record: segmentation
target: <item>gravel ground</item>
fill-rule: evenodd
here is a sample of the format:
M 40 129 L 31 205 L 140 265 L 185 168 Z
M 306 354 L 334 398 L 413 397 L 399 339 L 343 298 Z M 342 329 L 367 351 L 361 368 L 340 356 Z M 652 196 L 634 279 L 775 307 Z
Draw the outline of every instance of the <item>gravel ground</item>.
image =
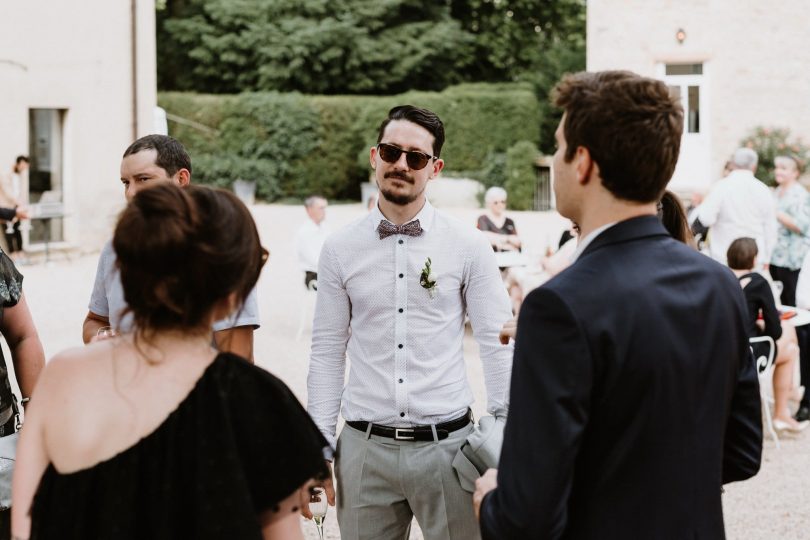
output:
M 295 339 L 301 315 L 301 306 L 307 304 L 302 273 L 297 270 L 292 239 L 295 231 L 306 217 L 301 207 L 274 205 L 256 205 L 252 209 L 265 245 L 272 253 L 259 284 L 260 309 L 263 325 L 255 334 L 256 362 L 286 382 L 301 400 L 305 402 L 310 330 L 307 324 L 300 341 Z M 770 440 L 766 442 L 762 469 L 758 476 L 749 481 L 728 486 L 724 498 L 727 534 L 730 540 L 793 539 L 810 537 L 810 498 L 804 484 L 810 476 L 810 435 L 784 440 L 778 450 Z M 25 279 L 25 292 L 48 357 L 63 349 L 81 345 L 81 325 L 86 313 L 97 261 L 97 254 L 67 257 L 56 252 L 49 263 L 41 262 L 20 267 Z M 515 221 L 530 257 L 538 257 L 550 243 L 555 245 L 566 222 L 554 213 L 516 212 L 509 214 Z M 465 337 L 465 354 L 468 361 L 468 374 L 476 397 L 475 412 L 481 414 L 485 395 L 477 346 L 469 335 Z M 360 204 L 330 206 L 327 216 L 333 230 L 362 215 L 364 211 Z M 330 508 L 326 521 L 325 538 L 340 539 L 334 510 Z M 473 225 L 480 211 L 465 209 L 444 210 Z M 308 540 L 317 538 L 314 524 L 301 521 Z M 421 534 L 415 524 L 410 539 L 422 539 Z

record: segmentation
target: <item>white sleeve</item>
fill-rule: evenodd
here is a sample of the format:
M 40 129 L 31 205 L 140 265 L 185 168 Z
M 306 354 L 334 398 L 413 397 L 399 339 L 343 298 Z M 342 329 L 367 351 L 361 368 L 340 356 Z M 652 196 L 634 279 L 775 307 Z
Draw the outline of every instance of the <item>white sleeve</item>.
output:
M 486 237 L 480 232 L 476 232 L 478 240 L 472 251 L 464 291 L 464 298 L 474 337 L 479 345 L 487 393 L 487 411 L 496 416 L 505 416 L 509 406 L 509 392 L 513 354 L 513 344 L 503 345 L 499 342 L 499 334 L 504 324 L 512 318 L 511 302 L 498 269 L 494 253 Z
M 803 309 L 810 309 L 810 252 L 808 252 L 804 259 L 799 275 L 796 291 L 796 307 Z
M 765 212 L 763 238 L 764 246 L 763 248 L 765 252 L 764 256 L 761 260 L 769 263 L 771 259 L 771 255 L 776 244 L 778 231 L 778 223 L 776 217 L 775 204 L 769 189 L 768 196 L 765 202 Z
M 351 316 L 351 302 L 341 277 L 338 261 L 327 242 L 323 248 L 318 269 L 318 284 L 317 299 L 313 326 L 310 362 L 307 382 L 308 394 L 307 410 L 317 426 L 331 445 L 335 448 L 337 421 L 344 384 L 347 346 Z
M 709 227 L 713 225 L 717 220 L 719 213 L 722 200 L 722 184 L 718 183 L 709 193 L 700 206 L 696 209 L 697 217 L 704 226 Z

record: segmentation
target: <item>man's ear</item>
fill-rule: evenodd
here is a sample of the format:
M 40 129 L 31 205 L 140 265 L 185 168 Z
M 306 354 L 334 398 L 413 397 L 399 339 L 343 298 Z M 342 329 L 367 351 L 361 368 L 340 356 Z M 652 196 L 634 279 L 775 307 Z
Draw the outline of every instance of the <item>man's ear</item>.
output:
M 371 146 L 369 160 L 370 158 L 370 164 L 372 169 L 376 169 L 376 156 L 377 150 L 376 146 L 373 147 L 372 148 Z
M 577 180 L 580 184 L 585 185 L 590 181 L 592 173 L 595 172 L 596 165 L 592 158 L 588 149 L 582 146 L 578 146 L 574 156 L 574 160 L 576 164 Z
M 441 159 L 435 159 L 437 160 L 433 160 L 432 169 L 433 169 L 430 178 L 432 178 L 436 176 L 443 170 L 444 166 L 444 161 Z
M 184 187 L 190 184 L 190 177 L 191 175 L 187 168 L 182 168 L 177 171 L 174 177 L 175 181 L 179 186 Z

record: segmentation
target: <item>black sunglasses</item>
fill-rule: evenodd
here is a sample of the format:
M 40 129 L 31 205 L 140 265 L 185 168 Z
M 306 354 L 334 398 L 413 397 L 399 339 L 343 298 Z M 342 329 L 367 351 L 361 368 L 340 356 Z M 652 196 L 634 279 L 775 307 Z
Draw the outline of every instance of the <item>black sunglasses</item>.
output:
M 417 151 L 407 151 L 392 145 L 385 143 L 378 143 L 377 149 L 382 160 L 389 163 L 396 163 L 404 152 L 406 156 L 406 161 L 409 168 L 413 170 L 421 170 L 429 163 L 431 159 L 438 159 L 438 157 L 427 154 Z

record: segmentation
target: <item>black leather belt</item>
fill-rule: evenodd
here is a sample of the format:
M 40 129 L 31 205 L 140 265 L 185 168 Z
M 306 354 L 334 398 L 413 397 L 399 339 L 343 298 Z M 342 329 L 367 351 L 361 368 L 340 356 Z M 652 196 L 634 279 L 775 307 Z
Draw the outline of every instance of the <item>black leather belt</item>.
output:
M 397 428 L 375 424 L 372 425 L 370 434 L 402 441 L 434 441 L 432 426 L 416 426 L 408 428 Z M 472 413 L 469 409 L 463 416 L 453 420 L 435 425 L 436 433 L 439 440 L 444 440 L 453 432 L 463 428 L 470 424 L 472 420 Z M 350 421 L 345 423 L 355 429 L 364 432 L 368 429 L 369 422 L 364 421 Z

